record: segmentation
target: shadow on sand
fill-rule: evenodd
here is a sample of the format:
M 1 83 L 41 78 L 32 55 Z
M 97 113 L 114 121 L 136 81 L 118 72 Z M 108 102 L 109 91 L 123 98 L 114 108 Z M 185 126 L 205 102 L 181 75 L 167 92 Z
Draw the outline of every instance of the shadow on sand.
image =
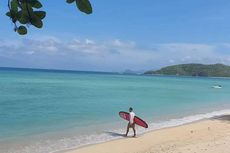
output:
M 223 115 L 221 116 L 217 116 L 210 119 L 214 120 L 217 120 L 226 121 L 230 122 L 230 115 Z
M 105 133 L 111 136 L 115 137 L 119 137 L 132 138 L 137 138 L 137 136 L 133 137 L 134 136 L 125 136 L 125 134 L 116 133 L 116 132 L 105 131 L 104 133 Z
M 123 134 L 118 133 L 114 132 L 106 131 L 103 133 L 105 133 L 111 136 L 116 137 L 125 137 L 125 135 Z

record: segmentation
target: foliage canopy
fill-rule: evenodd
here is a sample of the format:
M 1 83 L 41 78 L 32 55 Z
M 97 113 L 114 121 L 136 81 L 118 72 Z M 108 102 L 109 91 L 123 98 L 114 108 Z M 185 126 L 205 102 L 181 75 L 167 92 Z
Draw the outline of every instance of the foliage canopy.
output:
M 43 6 L 40 0 L 8 0 L 8 7 L 9 11 L 5 14 L 10 18 L 14 25 L 14 31 L 21 35 L 23 35 L 27 34 L 27 29 L 28 25 L 32 25 L 37 28 L 42 28 L 43 26 L 43 20 L 46 16 L 46 12 L 41 10 Z M 75 4 L 78 9 L 86 14 L 91 14 L 92 12 L 92 8 L 91 4 L 89 0 L 66 0 L 66 3 L 71 4 Z

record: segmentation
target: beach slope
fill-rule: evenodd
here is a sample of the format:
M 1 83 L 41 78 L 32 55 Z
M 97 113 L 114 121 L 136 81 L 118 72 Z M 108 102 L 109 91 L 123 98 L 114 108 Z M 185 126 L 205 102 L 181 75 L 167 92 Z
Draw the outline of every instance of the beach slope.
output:
M 130 137 L 121 139 L 99 144 L 89 146 L 85 147 L 79 149 L 66 151 L 66 153 L 229 153 L 230 147 L 230 116 L 222 116 L 220 117 L 214 118 L 207 120 L 176 127 L 159 130 L 147 133 L 136 138 L 132 138 Z

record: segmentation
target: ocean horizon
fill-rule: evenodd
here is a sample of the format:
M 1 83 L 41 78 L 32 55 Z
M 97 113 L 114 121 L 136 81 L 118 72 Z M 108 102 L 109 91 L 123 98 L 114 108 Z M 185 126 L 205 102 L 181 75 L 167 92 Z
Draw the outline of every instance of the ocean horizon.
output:
M 127 75 L 117 73 L 105 72 L 73 71 L 14 68 L 0 68 L 0 124 L 0 152 L 11 153 L 28 153 L 32 151 L 36 153 L 55 152 L 87 145 L 111 140 L 121 138 L 125 131 L 127 122 L 121 119 L 118 114 L 119 111 L 127 111 L 128 107 L 133 107 L 136 115 L 145 120 L 149 125 L 149 129 L 137 128 L 138 135 L 154 130 L 169 127 L 181 125 L 204 119 L 226 114 L 230 114 L 229 94 L 230 88 L 230 82 L 228 78 L 192 77 L 171 76 Z M 211 88 L 215 85 L 222 85 L 221 89 Z

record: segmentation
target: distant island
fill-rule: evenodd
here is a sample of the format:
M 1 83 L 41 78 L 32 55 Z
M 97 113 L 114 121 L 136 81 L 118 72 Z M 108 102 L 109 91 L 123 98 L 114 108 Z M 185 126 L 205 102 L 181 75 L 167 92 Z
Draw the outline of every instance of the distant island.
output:
M 208 65 L 200 64 L 178 64 L 180 65 L 176 65 L 164 67 L 159 70 L 153 70 L 147 71 L 143 74 L 154 75 L 173 75 L 190 76 L 196 76 L 215 77 L 230 77 L 230 66 L 229 66 L 222 64 L 212 64 Z

